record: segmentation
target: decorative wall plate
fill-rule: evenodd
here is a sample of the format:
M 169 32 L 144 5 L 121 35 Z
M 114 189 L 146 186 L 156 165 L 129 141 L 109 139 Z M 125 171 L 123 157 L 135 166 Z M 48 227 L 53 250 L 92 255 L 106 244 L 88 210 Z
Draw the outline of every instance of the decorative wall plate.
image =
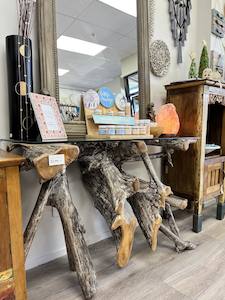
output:
M 100 101 L 99 96 L 97 92 L 93 90 L 89 90 L 84 94 L 83 99 L 85 108 L 93 110 L 97 109 L 98 105 L 99 107 Z
M 114 96 L 112 91 L 109 88 L 105 87 L 101 87 L 98 92 L 100 100 L 101 105 L 107 108 L 110 108 L 114 106 L 115 102 L 115 96 Z
M 150 66 L 153 73 L 155 75 L 159 77 L 161 77 L 167 74 L 169 68 L 170 62 L 170 53 L 166 43 L 160 40 L 157 40 L 153 42 L 150 47 Z
M 121 93 L 119 93 L 116 97 L 115 103 L 117 108 L 121 111 L 125 111 L 127 100 L 123 94 Z

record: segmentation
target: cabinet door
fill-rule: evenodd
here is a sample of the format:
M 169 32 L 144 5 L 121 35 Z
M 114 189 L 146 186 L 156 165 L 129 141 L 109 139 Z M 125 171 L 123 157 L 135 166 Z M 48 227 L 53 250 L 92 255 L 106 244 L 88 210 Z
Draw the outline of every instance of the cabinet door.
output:
M 215 159 L 211 159 L 207 161 L 206 161 L 205 165 L 204 176 L 204 198 L 207 199 L 214 197 L 216 197 L 222 194 L 222 189 L 224 178 L 224 163 L 225 157 L 220 157 L 222 158 Z
M 0 169 L 0 300 L 15 300 L 14 287 L 13 273 L 12 266 L 12 260 L 11 253 L 10 236 L 9 222 L 8 209 L 7 199 L 6 186 L 6 178 L 5 169 Z

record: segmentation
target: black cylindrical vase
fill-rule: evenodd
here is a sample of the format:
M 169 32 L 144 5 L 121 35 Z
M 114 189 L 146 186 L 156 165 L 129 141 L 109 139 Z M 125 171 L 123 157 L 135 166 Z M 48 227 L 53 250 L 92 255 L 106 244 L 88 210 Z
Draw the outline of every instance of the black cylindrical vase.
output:
M 30 100 L 29 93 L 33 91 L 33 84 L 32 61 L 32 44 L 30 39 L 20 36 L 15 35 L 11 35 L 6 37 L 6 48 L 7 60 L 8 80 L 9 103 L 10 123 L 10 138 L 17 140 L 28 141 L 37 140 L 39 132 Z

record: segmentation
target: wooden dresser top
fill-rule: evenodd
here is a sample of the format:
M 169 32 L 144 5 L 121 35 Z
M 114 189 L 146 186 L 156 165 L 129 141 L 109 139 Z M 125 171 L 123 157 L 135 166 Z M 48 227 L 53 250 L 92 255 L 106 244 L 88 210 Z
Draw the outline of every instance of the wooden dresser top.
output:
M 169 90 L 180 89 L 184 88 L 195 87 L 205 85 L 209 86 L 214 87 L 220 88 L 221 86 L 224 90 L 225 88 L 225 83 L 220 83 L 216 81 L 209 80 L 203 79 L 205 80 L 200 79 L 198 80 L 191 80 L 176 82 L 170 84 L 165 86 L 166 89 Z
M 0 167 L 6 167 L 15 166 L 19 166 L 25 159 L 22 157 L 21 156 L 9 153 L 0 149 Z

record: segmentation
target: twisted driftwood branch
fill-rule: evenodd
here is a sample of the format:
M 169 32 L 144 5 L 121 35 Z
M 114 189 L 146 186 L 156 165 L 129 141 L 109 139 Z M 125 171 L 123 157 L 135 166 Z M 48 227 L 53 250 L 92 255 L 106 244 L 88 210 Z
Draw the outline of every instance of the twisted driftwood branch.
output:
M 156 173 L 148 154 L 147 147 L 144 142 L 137 142 L 131 143 L 127 142 L 113 143 L 100 143 L 96 142 L 89 144 L 80 144 L 81 152 L 79 159 L 79 163 L 84 181 L 93 198 L 95 207 L 98 209 L 105 219 L 115 239 L 119 245 L 119 249 L 117 255 L 117 263 L 120 267 L 124 267 L 128 263 L 131 253 L 134 236 L 135 224 L 134 219 L 136 218 L 152 250 L 155 251 L 157 247 L 157 243 L 158 231 L 160 230 L 172 240 L 174 241 L 177 251 L 188 249 L 195 249 L 191 243 L 182 241 L 178 233 L 173 231 L 172 222 L 174 219 L 174 229 L 176 224 L 171 210 L 169 222 L 169 228 L 162 224 L 161 209 L 169 211 L 169 202 L 177 207 L 184 207 L 187 203 L 171 197 L 172 193 L 170 187 L 166 186 L 161 182 Z M 128 174 L 123 170 L 123 162 L 139 155 L 142 159 L 150 177 L 150 181 L 146 182 Z M 129 203 L 132 211 L 128 207 L 127 203 Z M 125 236 L 130 237 L 126 240 Z

